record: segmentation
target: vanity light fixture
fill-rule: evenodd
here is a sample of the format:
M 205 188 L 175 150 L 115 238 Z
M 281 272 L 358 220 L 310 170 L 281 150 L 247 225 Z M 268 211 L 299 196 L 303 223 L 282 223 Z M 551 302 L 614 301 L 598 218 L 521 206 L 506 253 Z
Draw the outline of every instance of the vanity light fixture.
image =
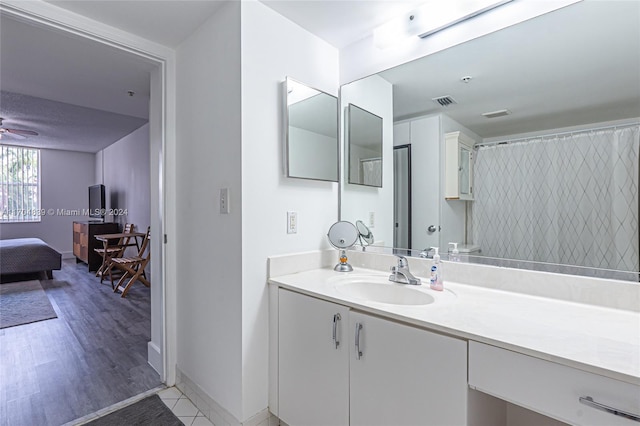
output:
M 432 0 L 420 7 L 404 14 L 378 27 L 373 30 L 374 42 L 378 48 L 384 49 L 408 38 L 417 36 L 421 38 L 425 38 L 437 32 L 484 13 L 510 2 L 514 0 L 466 0 L 462 1 L 450 0 Z

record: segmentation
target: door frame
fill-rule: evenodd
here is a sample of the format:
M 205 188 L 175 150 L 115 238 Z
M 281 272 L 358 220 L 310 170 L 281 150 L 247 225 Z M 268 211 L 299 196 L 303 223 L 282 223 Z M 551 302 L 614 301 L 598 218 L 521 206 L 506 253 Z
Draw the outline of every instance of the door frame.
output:
M 407 149 L 408 162 L 408 166 L 407 170 L 408 174 L 408 206 L 407 204 L 408 212 L 408 240 L 407 238 L 408 245 L 407 249 L 412 249 L 411 242 L 412 244 L 412 172 L 411 149 L 411 143 L 407 144 L 399 145 L 393 147 L 394 155 L 396 150 Z M 395 192 L 394 194 L 394 215 L 395 213 Z M 394 236 L 395 234 L 395 221 L 394 219 Z M 394 178 L 396 172 L 394 168 Z
M 167 235 L 176 235 L 176 210 L 175 205 L 176 181 L 166 176 L 176 176 L 175 147 L 176 142 L 175 131 L 176 62 L 174 50 L 102 23 L 68 11 L 48 3 L 13 0 L 3 0 L 0 4 L 0 13 L 17 20 L 58 32 L 96 42 L 136 56 L 154 65 L 154 69 L 151 74 L 150 131 L 150 164 L 152 172 L 157 171 L 158 185 L 151 191 L 157 191 L 158 204 L 150 206 L 151 223 L 158 225 L 151 238 L 159 243 L 156 248 L 161 252 L 154 256 L 159 276 L 155 281 L 158 285 L 160 298 L 151 301 L 151 340 L 148 344 L 148 361 L 158 372 L 162 381 L 171 387 L 175 383 L 176 347 L 176 254 L 175 241 L 167 241 Z M 154 154 L 157 162 L 153 162 Z

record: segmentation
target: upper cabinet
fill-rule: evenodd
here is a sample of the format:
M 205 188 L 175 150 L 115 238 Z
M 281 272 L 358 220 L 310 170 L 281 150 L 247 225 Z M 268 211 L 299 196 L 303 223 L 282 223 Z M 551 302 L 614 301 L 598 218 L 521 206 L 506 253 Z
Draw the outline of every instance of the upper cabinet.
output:
M 473 200 L 473 149 L 475 140 L 458 131 L 445 134 L 445 199 L 450 200 Z
M 284 114 L 285 121 L 287 175 L 289 177 L 338 182 L 338 156 L 339 149 L 338 140 L 338 99 L 330 94 L 314 89 L 287 77 L 284 86 L 286 90 L 285 97 L 286 102 Z

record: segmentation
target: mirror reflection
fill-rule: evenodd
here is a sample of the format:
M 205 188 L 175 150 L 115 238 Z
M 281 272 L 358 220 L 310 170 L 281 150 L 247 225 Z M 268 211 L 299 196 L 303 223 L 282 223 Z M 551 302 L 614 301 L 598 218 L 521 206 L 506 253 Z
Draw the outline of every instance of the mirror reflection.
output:
M 349 104 L 347 109 L 348 115 L 347 123 L 348 129 L 349 183 L 354 184 L 377 187 L 382 187 L 382 166 L 383 162 L 382 153 L 382 118 L 353 104 Z
M 286 92 L 286 140 L 287 176 L 291 177 L 338 182 L 338 177 L 338 102 L 337 98 L 324 92 L 314 89 L 287 77 L 285 82 Z
M 370 245 L 374 243 L 374 238 L 373 234 L 369 228 L 365 225 L 363 221 L 359 220 L 356 223 L 356 228 L 359 234 L 359 240 L 360 244 L 364 250 L 366 246 Z
M 350 93 L 350 101 L 358 103 L 349 86 L 366 86 L 369 79 L 384 80 L 393 91 L 393 140 L 394 158 L 393 183 L 395 194 L 377 194 L 377 200 L 358 199 L 359 209 L 388 219 L 376 221 L 377 234 L 382 234 L 386 246 L 422 251 L 435 245 L 445 253 L 450 242 L 458 243 L 461 256 L 479 255 L 486 259 L 511 259 L 633 272 L 636 280 L 640 269 L 638 217 L 638 190 L 640 145 L 640 4 L 636 2 L 581 2 L 344 86 L 342 91 Z M 365 215 L 353 216 L 350 191 L 342 191 L 342 219 L 355 221 Z M 454 132 L 460 135 L 456 150 L 452 150 L 446 142 Z M 380 212 L 392 205 L 392 218 Z

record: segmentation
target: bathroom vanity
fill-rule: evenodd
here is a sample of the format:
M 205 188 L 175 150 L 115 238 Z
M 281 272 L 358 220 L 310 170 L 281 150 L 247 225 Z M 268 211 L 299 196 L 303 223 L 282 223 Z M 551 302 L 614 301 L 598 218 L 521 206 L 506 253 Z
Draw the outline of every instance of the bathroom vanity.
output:
M 386 268 L 394 263 L 393 256 L 351 253 L 357 267 L 350 273 L 339 273 L 305 254 L 297 266 L 295 256 L 270 258 L 270 411 L 287 424 L 376 425 L 509 425 L 504 406 L 508 402 L 566 423 L 582 425 L 632 425 L 638 423 L 624 414 L 640 414 L 640 315 L 636 309 L 640 292 L 636 283 L 625 283 L 485 266 L 445 263 L 446 278 L 444 292 L 431 291 L 427 285 L 411 286 L 389 283 Z M 604 300 L 602 305 L 586 303 L 587 293 L 598 294 L 604 285 L 623 286 L 624 303 Z M 425 277 L 429 261 L 411 258 L 411 268 L 417 276 Z M 505 275 L 494 285 L 484 285 L 483 277 Z M 556 279 L 566 284 L 557 286 L 558 297 L 549 297 Z M 476 282 L 459 283 L 465 275 L 477 277 Z M 521 284 L 507 285 L 509 275 Z M 585 288 L 568 288 L 567 280 Z M 535 287 L 536 278 L 550 281 Z

